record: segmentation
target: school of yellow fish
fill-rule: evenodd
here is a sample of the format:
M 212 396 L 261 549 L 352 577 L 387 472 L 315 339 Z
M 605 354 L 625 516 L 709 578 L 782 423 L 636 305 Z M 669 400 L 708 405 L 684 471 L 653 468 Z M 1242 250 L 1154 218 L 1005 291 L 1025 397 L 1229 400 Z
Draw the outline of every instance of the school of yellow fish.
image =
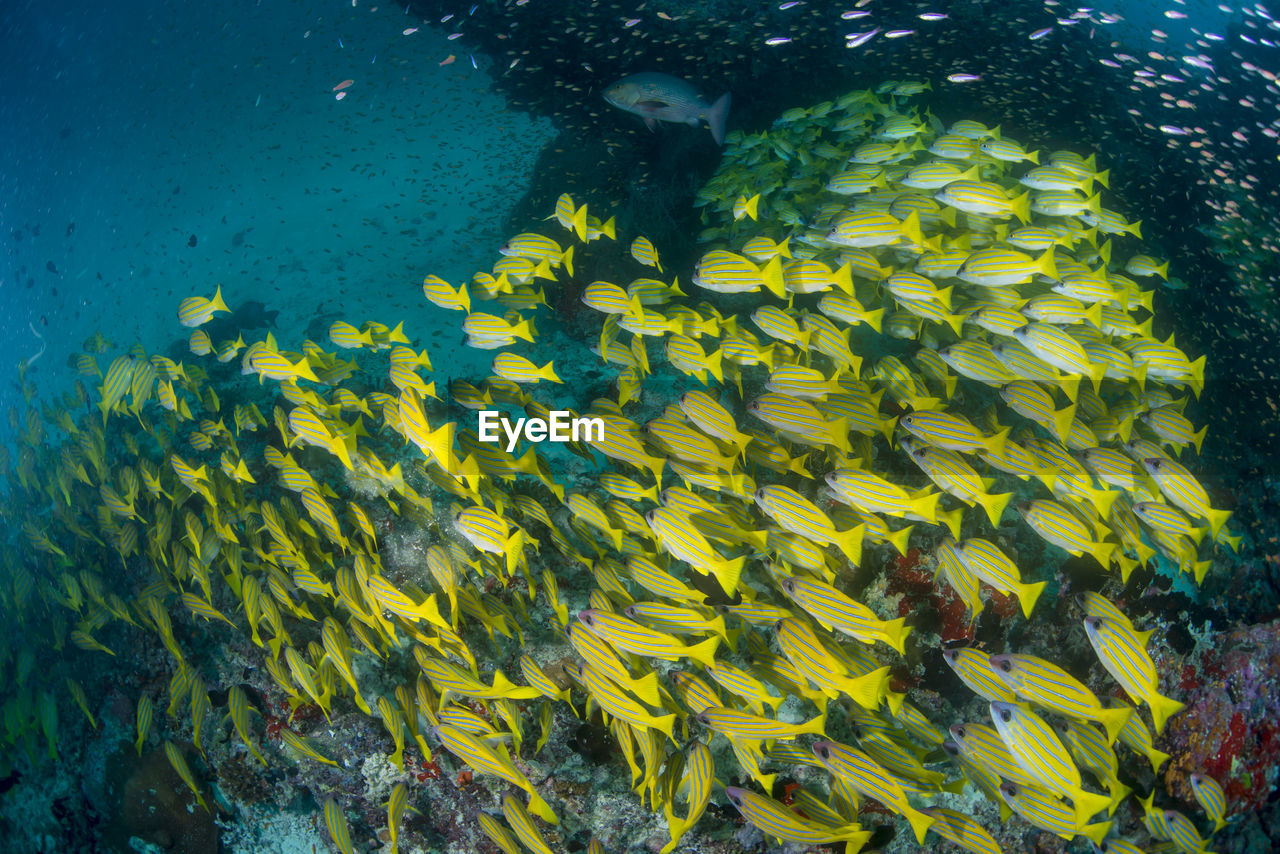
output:
M 422 289 L 434 306 L 461 312 L 469 346 L 497 350 L 490 379 L 436 389 L 429 354 L 415 350 L 403 325 L 333 323 L 328 341 L 286 352 L 273 338 L 213 342 L 199 327 L 226 308 L 220 293 L 186 298 L 177 309 L 194 355 L 240 364 L 245 379 L 210 380 L 219 369 L 134 349 L 103 366 L 84 352 L 76 369 L 98 388 L 38 406 L 14 415 L 21 448 L 1 461 L 10 485 L 5 514 L 20 521 L 28 550 L 4 553 L 3 727 L 5 744 L 56 754 L 59 698 L 67 695 L 97 727 L 81 685 L 43 680 L 32 643 L 118 656 L 102 639 L 111 623 L 156 633 L 173 659 L 167 714 L 190 714 L 192 743 L 203 753 L 211 691 L 174 632 L 174 619 L 219 623 L 249 634 L 290 707 L 351 704 L 384 724 L 401 769 L 407 744 L 429 759 L 439 747 L 473 772 L 512 786 L 480 826 L 502 851 L 551 851 L 542 828 L 559 823 L 553 797 L 519 768 L 527 725 L 538 723 L 537 755 L 560 716 L 602 713 L 626 760 L 638 798 L 666 818 L 674 851 L 727 780 L 751 778 L 759 788 L 724 787 L 723 798 L 771 839 L 861 848 L 872 835 L 858 820 L 862 797 L 902 816 L 922 846 L 930 833 L 975 853 L 1001 850 L 982 823 L 943 804 L 972 785 L 1000 808 L 1067 840 L 1083 835 L 1109 852 L 1141 851 L 1150 841 L 1201 852 L 1229 809 L 1211 778 L 1192 780 L 1204 819 L 1141 803 L 1148 840 L 1107 839 L 1111 816 L 1130 792 L 1117 777 L 1119 762 L 1164 761 L 1152 740 L 1182 703 L 1165 696 L 1143 632 L 1100 593 L 1081 595 L 1078 614 L 1097 658 L 1102 697 L 1050 660 L 951 648 L 944 659 L 990 707 L 990 721 L 940 724 L 890 687 L 889 672 L 911 641 L 910 619 L 890 619 L 842 590 L 869 549 L 925 551 L 976 619 L 984 585 L 1017 598 L 1029 618 L 1046 580 L 1027 579 L 992 531 L 1021 517 L 1031 531 L 1072 556 L 1091 555 L 1122 579 L 1155 559 L 1200 582 L 1217 549 L 1237 542 L 1185 460 L 1204 438 L 1182 411 L 1204 383 L 1204 362 L 1151 335 L 1151 282 L 1168 264 L 1124 248 L 1141 226 L 1102 206 L 1108 173 L 1077 152 L 1031 150 L 973 121 L 943 127 L 908 101 L 924 84 L 899 82 L 784 114 L 767 132 L 727 135 L 721 169 L 700 193 L 707 248 L 689 282 L 673 278 L 646 237 L 630 240 L 634 279 L 586 284 L 581 300 L 601 317 L 596 353 L 617 372 L 616 393 L 570 414 L 604 426 L 562 446 L 494 443 L 447 414 L 449 406 L 552 421 L 539 390 L 569 374 L 538 353 L 534 313 L 546 307 L 545 288 L 565 287 L 592 240 L 619 240 L 614 227 L 563 195 L 545 231 L 511 237 L 493 268 L 458 286 L 428 275 Z M 384 566 L 380 545 L 390 530 L 429 532 L 423 568 Z M 522 649 L 535 625 L 550 625 L 575 663 L 554 677 Z M 226 714 L 247 751 L 266 764 L 249 697 L 231 686 Z M 392 660 L 417 665 L 417 679 L 373 697 L 369 670 Z M 350 762 L 285 726 L 280 738 L 299 761 Z M 322 810 L 337 850 L 355 850 L 338 792 Z M 401 782 L 385 805 L 393 850 L 412 794 Z M 203 785 L 171 738 L 165 754 L 204 806 Z M 150 738 L 155 704 L 145 692 L 137 701 L 137 751 Z M 572 604 L 560 587 L 591 578 L 590 596 Z M 888 461 L 915 463 L 920 475 L 892 482 Z M 484 637 L 499 651 L 518 680 L 491 666 Z M 145 567 L 145 581 L 121 583 L 124 566 Z M 480 300 L 502 304 L 504 315 L 472 311 Z M 569 452 L 589 475 L 566 475 Z M 647 388 L 685 389 L 665 401 Z M 779 775 L 800 781 L 775 793 Z

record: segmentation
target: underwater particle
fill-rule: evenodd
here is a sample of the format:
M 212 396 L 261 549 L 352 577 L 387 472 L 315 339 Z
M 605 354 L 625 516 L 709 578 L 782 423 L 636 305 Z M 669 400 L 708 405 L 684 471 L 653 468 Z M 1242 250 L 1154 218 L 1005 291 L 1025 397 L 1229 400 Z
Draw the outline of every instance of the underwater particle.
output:
M 193 248 L 197 246 L 197 237 L 195 234 L 191 234 L 188 239 L 187 243 L 188 247 L 192 247 Z
M 339 92 L 348 88 L 354 84 L 354 79 L 346 79 L 333 86 L 331 91 L 335 92 Z

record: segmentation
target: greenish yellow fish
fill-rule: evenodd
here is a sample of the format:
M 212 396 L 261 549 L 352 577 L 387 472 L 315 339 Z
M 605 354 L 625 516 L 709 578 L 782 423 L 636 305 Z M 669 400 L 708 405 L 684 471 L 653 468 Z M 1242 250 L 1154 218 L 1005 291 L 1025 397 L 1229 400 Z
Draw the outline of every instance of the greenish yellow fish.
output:
M 353 844 L 347 819 L 344 811 L 334 798 L 329 798 L 325 801 L 323 810 L 326 824 L 333 842 L 341 854 L 355 854 L 355 849 Z
M 529 781 L 508 759 L 501 757 L 476 737 L 457 727 L 443 723 L 433 728 L 433 733 L 451 754 L 478 772 L 501 778 L 524 790 L 529 796 L 528 809 L 551 824 L 558 824 L 558 818 Z
M 199 804 L 209 812 L 209 808 L 200 791 L 194 776 L 181 751 L 172 741 L 165 741 L 165 752 L 170 764 L 196 797 Z
M 738 787 L 726 787 L 726 796 L 747 821 L 771 838 L 814 845 L 831 842 L 845 841 L 850 845 L 847 849 L 855 852 L 871 838 L 871 832 L 863 830 L 856 822 L 837 827 L 812 823 L 802 818 L 780 801 Z

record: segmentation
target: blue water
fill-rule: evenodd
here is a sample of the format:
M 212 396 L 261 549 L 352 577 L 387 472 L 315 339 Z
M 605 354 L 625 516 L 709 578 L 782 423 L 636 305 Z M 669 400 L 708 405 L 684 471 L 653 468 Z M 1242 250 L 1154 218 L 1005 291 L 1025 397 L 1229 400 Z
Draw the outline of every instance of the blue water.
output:
M 501 223 L 527 182 L 535 155 L 552 133 L 547 120 L 505 111 L 502 99 L 489 91 L 491 60 L 474 56 L 400 7 L 331 2 L 267 3 L 236 0 L 208 4 L 140 3 L 5 3 L 0 13 L 7 82 L 0 107 L 0 237 L 5 249 L 0 269 L 0 364 L 11 365 L 47 348 L 32 374 L 44 392 L 57 394 L 67 386 L 66 359 L 96 330 L 122 349 L 137 343 L 158 352 L 186 336 L 175 321 L 177 301 L 220 285 L 231 308 L 254 299 L 279 312 L 277 338 L 299 342 L 307 324 L 318 312 L 354 322 L 407 319 L 410 333 L 424 337 L 431 331 L 418 286 L 428 272 L 453 280 L 485 266 L 504 237 Z M 0 400 L 5 408 L 15 400 L 7 383 Z M 332 88 L 353 79 L 340 102 Z
M 1262 4 L 1117 2 L 1111 9 L 1008 3 L 661 3 L 511 2 L 386 4 L 355 0 L 94 3 L 9 1 L 0 10 L 0 410 L 24 410 L 14 366 L 24 366 L 40 407 L 78 381 L 69 362 L 95 334 L 107 340 L 99 368 L 135 346 L 195 363 L 176 315 L 179 300 L 220 290 L 252 342 L 271 332 L 286 350 L 326 339 L 331 321 L 398 323 L 431 357 L 440 394 L 449 378 L 484 378 L 495 352 L 461 347 L 460 315 L 426 304 L 419 285 L 431 273 L 456 285 L 493 266 L 499 245 L 518 230 L 539 229 L 578 249 L 579 272 L 545 286 L 552 309 L 539 309 L 536 362 L 555 358 L 566 385 L 537 391 L 540 402 L 583 408 L 610 391 L 616 371 L 588 355 L 602 323 L 575 298 L 595 277 L 639 276 L 626 248 L 636 234 L 649 234 L 692 303 L 709 296 L 688 283 L 707 219 L 693 203 L 720 156 L 704 126 L 664 125 L 651 132 L 599 96 L 619 76 L 658 68 L 694 80 L 710 97 L 732 91 L 731 133 L 767 132 L 780 113 L 896 78 L 932 81 L 920 98 L 943 123 L 978 118 L 1039 149 L 1095 150 L 1112 175 L 1105 202 L 1144 226 L 1144 250 L 1170 260 L 1185 290 L 1155 284 L 1159 335 L 1210 361 L 1208 390 L 1186 412 L 1211 428 L 1203 455 L 1182 458 L 1209 487 L 1212 506 L 1237 511 L 1229 529 L 1245 539 L 1239 555 L 1220 546 L 1205 587 L 1195 588 L 1165 560 L 1145 592 L 1035 539 L 1011 511 L 996 536 L 1052 592 L 1106 587 L 1154 637 L 1166 687 L 1232 627 L 1271 619 L 1280 596 L 1274 557 L 1276 440 L 1274 347 L 1280 290 L 1277 119 L 1280 28 Z M 10 502 L 1 605 L 37 588 L 29 626 L 15 619 L 0 656 L 0 703 L 46 690 L 56 695 L 64 752 L 58 763 L 42 761 L 43 737 L 33 716 L 21 738 L 32 756 L 1 765 L 0 828 L 30 829 L 20 846 L 0 834 L 0 851 L 59 850 L 63 839 L 120 839 L 97 813 L 115 755 L 130 759 L 137 697 L 157 698 L 149 750 L 191 734 L 185 706 L 174 719 L 164 714 L 172 662 L 154 637 L 115 621 L 100 632 L 122 655 L 75 650 L 56 599 L 63 571 L 20 532 L 24 522 L 66 534 L 44 503 L 34 512 Z M 262 776 L 279 787 L 224 823 L 223 845 L 234 851 L 328 850 L 318 803 L 336 793 L 366 843 L 382 828 L 389 765 L 294 768 L 267 734 L 282 717 L 258 650 L 222 624 L 197 621 L 169 595 L 181 641 L 214 695 L 204 741 L 226 711 L 228 686 L 245 683 L 268 715 L 252 726 L 274 763 Z M 662 825 L 628 794 L 614 742 L 557 708 L 559 745 L 569 805 L 590 802 L 596 814 L 574 818 L 564 840 L 584 844 L 592 827 L 633 842 Z M 389 567 L 430 590 L 422 546 L 452 539 L 450 496 L 436 490 L 434 516 L 363 491 L 320 449 L 295 449 L 346 500 L 370 506 Z M 987 612 L 975 635 L 993 651 L 1035 650 L 1105 684 L 1068 599 L 1045 596 L 1032 623 Z M 913 695 L 944 728 L 971 697 L 942 665 L 936 624 L 903 667 L 924 689 Z M 340 697 L 349 730 L 313 715 L 299 726 L 360 761 L 390 752 L 384 729 Z M 618 221 L 619 241 L 580 242 L 545 217 L 563 191 Z M 855 582 L 881 616 L 898 616 L 893 571 L 928 568 L 878 546 Z M 148 561 L 77 542 L 92 569 L 128 600 L 152 578 Z M 660 368 L 630 412 L 642 423 L 698 383 L 668 368 L 657 344 L 648 351 Z M 588 605 L 589 571 L 543 540 L 537 571 L 555 569 L 571 612 Z M 534 606 L 528 651 L 545 667 L 569 657 L 541 597 Z M 561 486 L 588 492 L 604 460 L 540 450 Z M 226 401 L 280 404 L 275 387 L 237 378 L 234 363 L 212 381 Z M 404 649 L 402 673 L 381 673 L 368 655 L 357 669 L 368 700 L 418 676 Z M 262 478 L 252 500 L 281 500 L 262 458 L 270 427 L 236 447 Z M 445 779 L 412 790 L 426 813 L 446 789 L 473 812 L 493 799 Z M 367 442 L 390 463 L 420 455 L 373 414 Z M 490 642 L 472 618 L 466 636 L 485 668 L 496 649 L 517 682 L 516 642 Z M 83 681 L 104 729 L 92 733 L 62 686 L 68 673 Z M 567 532 L 568 512 L 527 471 L 511 494 L 536 498 Z M 242 807 L 253 800 L 188 751 L 199 779 Z M 362 393 L 387 387 L 381 354 L 362 353 L 368 374 L 350 384 Z M 926 481 L 888 449 L 875 460 L 916 489 Z M 213 604 L 243 623 L 243 608 L 215 573 Z M 114 453 L 141 423 L 118 413 L 107 432 Z M 441 815 L 428 815 L 414 830 L 447 850 Z M 35 668 L 30 690 L 11 687 L 24 650 Z M 83 522 L 97 513 L 96 485 L 76 491 Z M 993 807 L 970 792 L 965 806 L 996 830 Z M 742 401 L 724 393 L 741 417 L 764 372 L 757 367 Z M 1162 783 L 1127 755 L 1126 780 Z M 467 422 L 470 414 L 435 403 L 430 418 Z M 700 827 L 722 835 L 734 812 L 724 808 Z M 958 400 L 977 419 L 988 389 Z M 287 618 L 302 649 L 316 626 Z M 754 295 L 718 301 L 747 317 Z M 244 753 L 233 735 L 210 756 Z M 927 557 L 940 531 L 912 540 Z M 1160 798 L 1191 810 L 1184 788 Z M 1214 231 L 1226 220 L 1240 225 L 1244 238 Z M 1130 804 L 1122 826 L 1133 832 L 1141 819 Z M 538 724 L 526 714 L 526 759 Z M 785 475 L 817 499 L 821 486 Z M 98 377 L 81 379 L 96 402 Z M 221 447 L 198 458 L 215 467 Z M 314 552 L 339 552 L 318 537 Z M 779 478 L 756 466 L 761 484 Z M 479 839 L 474 822 L 458 838 Z M 485 594 L 513 598 L 492 583 Z M 13 446 L 7 419 L 0 440 Z

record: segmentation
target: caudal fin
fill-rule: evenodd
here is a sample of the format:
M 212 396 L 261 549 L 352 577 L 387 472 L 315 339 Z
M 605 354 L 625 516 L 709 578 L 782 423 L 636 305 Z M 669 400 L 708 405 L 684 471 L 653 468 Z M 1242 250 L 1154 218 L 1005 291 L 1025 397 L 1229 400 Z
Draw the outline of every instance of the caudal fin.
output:
M 936 819 L 932 816 L 920 811 L 904 805 L 903 814 L 910 823 L 918 843 L 923 846 L 925 837 L 929 829 L 934 823 Z
M 1161 695 L 1154 693 L 1146 698 L 1149 704 L 1156 733 L 1161 733 L 1169 717 L 1179 712 L 1185 707 L 1183 703 Z
M 731 93 L 725 93 L 715 101 L 705 115 L 710 131 L 717 145 L 723 144 L 725 129 L 731 101 Z

